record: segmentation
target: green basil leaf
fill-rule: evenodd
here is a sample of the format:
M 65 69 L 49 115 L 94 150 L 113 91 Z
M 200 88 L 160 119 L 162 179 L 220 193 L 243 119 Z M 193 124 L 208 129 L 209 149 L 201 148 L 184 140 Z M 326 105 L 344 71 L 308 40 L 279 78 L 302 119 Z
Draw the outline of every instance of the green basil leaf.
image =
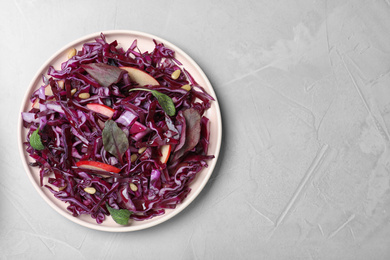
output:
M 115 222 L 121 225 L 127 225 L 129 220 L 129 218 L 132 213 L 132 212 L 126 209 L 117 209 L 111 208 L 106 202 L 106 206 L 111 216 Z
M 140 90 L 147 91 L 152 93 L 154 97 L 156 97 L 158 102 L 164 111 L 170 116 L 174 116 L 176 113 L 176 109 L 172 99 L 167 95 L 156 90 L 147 89 L 141 88 L 135 88 L 128 91 Z
M 108 120 L 105 122 L 105 126 L 102 133 L 103 145 L 105 150 L 116 157 L 117 158 L 122 162 L 122 157 L 129 147 L 129 144 L 128 139 L 125 133 L 118 126 L 113 120 Z
M 155 90 L 151 90 L 152 94 L 156 97 L 159 103 L 165 112 L 170 116 L 174 116 L 176 113 L 175 105 L 174 105 L 173 101 L 170 97 L 165 94 L 162 93 Z
M 43 150 L 45 148 L 41 141 L 41 139 L 39 133 L 39 128 L 38 128 L 31 134 L 30 139 L 30 143 L 31 147 L 35 149 L 36 150 Z

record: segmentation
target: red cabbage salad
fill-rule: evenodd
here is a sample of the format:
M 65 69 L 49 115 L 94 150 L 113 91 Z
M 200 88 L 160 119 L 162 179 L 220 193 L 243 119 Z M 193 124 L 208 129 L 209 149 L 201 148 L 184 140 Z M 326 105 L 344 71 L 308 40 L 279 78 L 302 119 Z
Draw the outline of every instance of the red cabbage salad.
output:
M 50 190 L 56 198 L 66 203 L 68 211 L 75 217 L 86 214 L 95 219 L 99 225 L 110 215 L 119 225 L 129 225 L 129 220 L 141 221 L 164 214 L 166 209 L 173 209 L 186 198 L 190 191 L 190 184 L 198 174 L 214 156 L 208 154 L 210 132 L 209 121 L 205 114 L 214 99 L 195 80 L 176 58 L 174 51 L 155 41 L 152 52 L 141 52 L 137 45 L 137 40 L 126 50 L 118 46 L 118 41 L 108 42 L 102 33 L 94 42 L 84 43 L 81 50 L 71 49 L 68 54 L 68 59 L 61 64 L 61 69 L 57 70 L 50 66 L 40 88 L 34 91 L 30 99 L 32 108 L 27 112 L 22 112 L 23 126 L 28 130 L 25 143 L 26 151 L 33 160 L 30 166 L 39 168 L 40 185 Z

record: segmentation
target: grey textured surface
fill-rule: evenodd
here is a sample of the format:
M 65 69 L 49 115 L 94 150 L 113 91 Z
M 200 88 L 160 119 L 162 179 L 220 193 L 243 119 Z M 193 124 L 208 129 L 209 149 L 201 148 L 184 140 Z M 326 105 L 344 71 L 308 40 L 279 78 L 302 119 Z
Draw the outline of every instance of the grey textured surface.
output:
M 0 259 L 139 259 L 390 259 L 390 223 L 390 3 L 386 1 L 112 1 L 73 1 L 3 0 L 0 4 L 0 72 L 2 94 L 0 100 L 2 126 L 0 131 Z M 87 34 L 112 29 L 138 30 L 156 35 L 177 45 L 193 58 L 207 74 L 218 96 L 222 110 L 224 133 L 222 150 L 217 167 L 205 189 L 189 207 L 169 221 L 147 230 L 120 234 L 95 231 L 77 225 L 60 216 L 41 199 L 29 181 L 20 161 L 16 136 L 18 114 L 23 95 L 36 71 L 56 51 L 67 43 Z

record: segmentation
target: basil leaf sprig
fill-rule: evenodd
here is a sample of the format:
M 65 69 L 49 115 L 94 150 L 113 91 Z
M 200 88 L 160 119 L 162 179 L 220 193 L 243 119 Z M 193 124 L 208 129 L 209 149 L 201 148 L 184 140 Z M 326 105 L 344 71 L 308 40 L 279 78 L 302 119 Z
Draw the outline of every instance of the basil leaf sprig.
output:
M 117 209 L 111 208 L 106 202 L 106 206 L 111 216 L 115 222 L 121 225 L 127 225 L 129 220 L 129 218 L 132 213 L 132 212 L 126 209 Z
M 170 116 L 174 116 L 176 113 L 176 109 L 172 99 L 167 95 L 160 92 L 156 90 L 151 89 L 139 88 L 134 88 L 130 90 L 128 92 L 138 90 L 142 91 L 146 91 L 151 92 L 154 97 L 156 97 L 158 102 L 165 112 Z
M 42 143 L 39 133 L 39 128 L 38 128 L 31 134 L 30 139 L 30 144 L 33 149 L 38 150 L 43 150 L 45 148 L 43 144 Z
M 129 143 L 128 139 L 126 135 L 121 128 L 119 128 L 115 121 L 111 120 L 107 120 L 105 123 L 105 126 L 102 132 L 102 134 L 103 146 L 105 150 L 113 155 L 122 163 L 122 157 L 129 147 Z

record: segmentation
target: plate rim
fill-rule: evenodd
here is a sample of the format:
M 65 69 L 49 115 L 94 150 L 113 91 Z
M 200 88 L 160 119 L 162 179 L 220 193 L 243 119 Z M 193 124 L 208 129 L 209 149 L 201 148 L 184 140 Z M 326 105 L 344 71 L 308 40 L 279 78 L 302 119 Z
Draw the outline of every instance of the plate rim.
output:
M 109 232 L 128 232 L 146 229 L 160 224 L 172 218 L 181 212 L 195 200 L 208 182 L 214 170 L 219 158 L 222 140 L 222 118 L 219 103 L 214 89 L 205 73 L 195 61 L 190 56 L 177 46 L 166 40 L 155 35 L 135 30 L 106 30 L 98 32 L 92 33 L 83 36 L 66 44 L 49 57 L 38 69 L 29 83 L 24 93 L 24 97 L 20 106 L 19 111 L 17 138 L 19 151 L 26 174 L 36 190 L 42 198 L 51 208 L 70 221 L 91 229 Z M 22 112 L 26 112 L 25 108 L 33 90 L 35 90 L 36 83 L 47 71 L 49 64 L 62 53 L 75 45 L 83 44 L 93 39 L 100 37 L 101 33 L 106 37 L 112 37 L 116 35 L 136 37 L 143 37 L 163 43 L 167 47 L 182 55 L 201 76 L 208 87 L 207 91 L 216 100 L 211 104 L 214 106 L 217 123 L 216 144 L 215 152 L 212 154 L 216 157 L 208 163 L 208 167 L 206 168 L 209 172 L 201 182 L 196 190 L 191 190 L 191 197 L 187 198 L 168 214 L 164 213 L 163 215 L 152 218 L 153 221 L 138 225 L 118 226 L 105 226 L 100 224 L 83 221 L 80 217 L 74 217 L 65 210 L 56 205 L 43 191 L 42 187 L 36 182 L 32 175 L 31 168 L 27 163 L 29 155 L 25 151 L 23 143 L 23 129 Z M 67 203 L 59 200 L 59 202 L 66 204 Z

